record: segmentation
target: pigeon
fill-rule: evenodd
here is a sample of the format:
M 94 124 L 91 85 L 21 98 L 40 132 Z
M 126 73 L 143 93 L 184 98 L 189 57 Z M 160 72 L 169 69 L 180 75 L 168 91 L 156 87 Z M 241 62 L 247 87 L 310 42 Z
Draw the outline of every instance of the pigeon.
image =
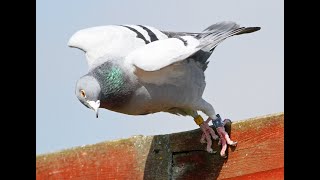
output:
M 75 94 L 81 103 L 88 108 L 94 110 L 97 118 L 99 109 L 102 108 L 129 115 L 145 115 L 160 112 L 167 112 L 172 114 L 192 117 L 203 133 L 200 139 L 200 143 L 207 143 L 206 152 L 215 153 L 211 147 L 212 143 L 211 136 L 214 140 L 218 140 L 222 147 L 220 153 L 221 157 L 226 157 L 226 152 L 227 145 L 236 146 L 237 142 L 231 140 L 224 128 L 227 119 L 222 121 L 220 115 L 216 113 L 212 105 L 202 98 L 206 84 L 204 72 L 208 66 L 208 59 L 218 44 L 231 36 L 254 32 L 260 30 L 260 27 L 242 27 L 235 22 L 224 21 L 211 25 L 199 33 L 165 31 L 159 30 L 153 27 L 144 25 L 111 25 L 94 27 L 80 30 L 73 34 L 69 40 L 68 46 L 84 51 L 88 64 L 88 73 L 81 77 L 76 83 Z M 209 117 L 205 122 L 198 112 L 202 112 Z M 208 125 L 211 120 L 218 134 Z

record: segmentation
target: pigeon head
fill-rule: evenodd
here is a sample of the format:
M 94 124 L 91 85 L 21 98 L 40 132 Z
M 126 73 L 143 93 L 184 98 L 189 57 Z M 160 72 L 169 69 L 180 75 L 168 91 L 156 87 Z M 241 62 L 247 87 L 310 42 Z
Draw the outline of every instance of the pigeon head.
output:
M 101 90 L 100 85 L 95 77 L 94 77 L 90 75 L 85 75 L 78 80 L 76 84 L 76 88 L 75 93 L 80 102 L 87 107 L 95 111 L 96 112 L 96 116 L 98 119 L 98 110 L 100 106 L 100 100 Z

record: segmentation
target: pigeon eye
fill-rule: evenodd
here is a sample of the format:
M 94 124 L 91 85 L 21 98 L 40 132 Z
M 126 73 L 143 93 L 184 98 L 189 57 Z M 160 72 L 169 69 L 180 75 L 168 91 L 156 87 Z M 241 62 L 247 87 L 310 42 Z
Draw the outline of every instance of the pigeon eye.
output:
M 86 95 L 84 90 L 81 90 L 80 93 L 82 97 L 86 98 Z

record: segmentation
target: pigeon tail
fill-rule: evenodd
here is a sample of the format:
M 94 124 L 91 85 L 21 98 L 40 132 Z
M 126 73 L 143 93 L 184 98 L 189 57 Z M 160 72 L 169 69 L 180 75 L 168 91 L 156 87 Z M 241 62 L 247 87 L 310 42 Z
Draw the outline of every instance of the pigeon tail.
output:
M 241 27 L 237 24 L 234 22 L 227 21 L 223 21 L 212 25 L 205 29 L 202 33 L 197 35 L 200 41 L 200 48 L 202 45 L 202 50 L 207 51 L 213 51 L 215 47 L 227 38 L 236 35 L 238 35 L 247 33 L 251 33 L 257 31 L 261 29 L 260 27 Z
M 207 61 L 210 56 L 217 45 L 219 44 L 227 38 L 236 35 L 255 32 L 261 29 L 260 27 L 241 27 L 237 24 L 234 22 L 228 21 L 224 21 L 212 25 L 206 28 L 202 33 L 198 33 L 195 37 L 199 39 L 200 43 L 199 47 L 201 47 L 201 50 L 200 50 L 192 56 L 193 59 L 201 64 L 202 66 L 203 71 L 205 71 L 207 67 L 209 62 Z

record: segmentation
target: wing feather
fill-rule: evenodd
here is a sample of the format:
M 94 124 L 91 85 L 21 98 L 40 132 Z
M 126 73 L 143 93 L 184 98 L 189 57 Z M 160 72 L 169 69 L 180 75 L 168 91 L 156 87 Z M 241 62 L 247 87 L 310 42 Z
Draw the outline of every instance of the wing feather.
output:
M 170 65 L 177 62 L 181 61 L 187 58 L 196 52 L 201 49 L 200 41 L 191 36 L 183 36 L 179 38 L 170 38 L 153 42 L 135 50 L 130 53 L 125 59 L 125 63 L 133 65 L 145 71 L 155 71 Z

